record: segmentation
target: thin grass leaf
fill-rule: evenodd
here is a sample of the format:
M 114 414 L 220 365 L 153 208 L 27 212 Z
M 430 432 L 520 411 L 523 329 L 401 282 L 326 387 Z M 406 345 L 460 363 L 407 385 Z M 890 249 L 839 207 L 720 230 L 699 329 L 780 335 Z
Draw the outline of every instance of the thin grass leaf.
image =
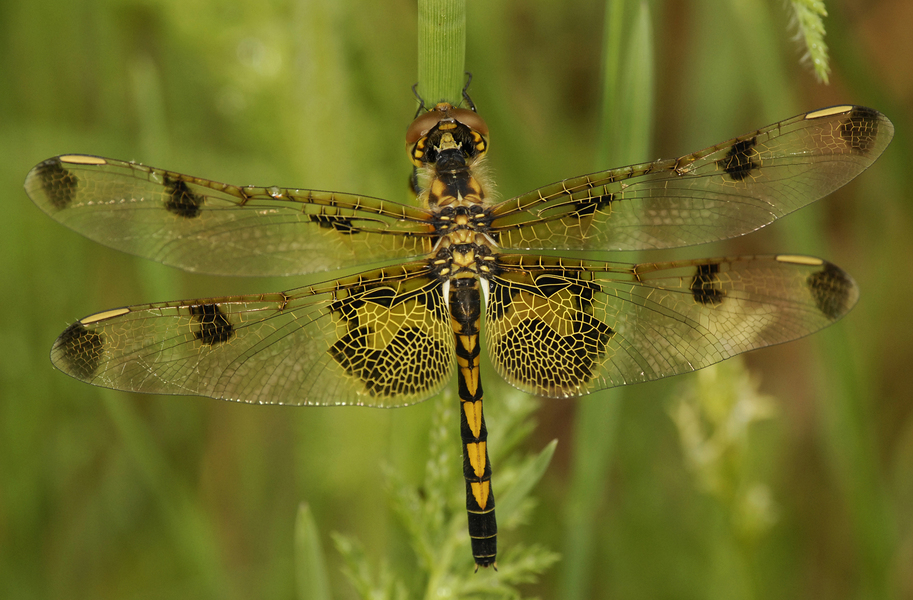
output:
M 517 474 L 516 483 L 512 486 L 499 498 L 498 509 L 505 514 L 512 514 L 520 510 L 520 503 L 529 495 L 545 473 L 553 457 L 558 444 L 558 440 L 552 440 L 539 454 L 521 466 Z
M 461 480 L 460 455 L 453 450 L 460 447 L 454 426 L 458 419 L 452 392 L 446 391 L 439 397 L 430 401 L 435 403 L 428 448 L 428 458 L 424 479 L 418 488 L 408 483 L 395 468 L 387 467 L 384 471 L 390 506 L 402 526 L 423 570 L 433 574 L 454 562 L 454 556 L 459 554 L 466 542 L 465 523 L 465 511 L 458 494 L 454 494 L 454 484 Z
M 324 553 L 321 543 L 318 529 L 309 506 L 305 503 L 300 503 L 295 524 L 295 563 L 296 587 L 299 600 L 329 600 L 333 597 L 330 592 L 329 581 Z
M 632 164 L 647 159 L 651 139 L 654 96 L 654 65 L 653 34 L 649 4 L 643 1 L 638 3 L 636 10 L 625 10 L 626 1 L 622 0 L 608 0 L 606 10 L 605 34 L 606 40 L 603 58 L 602 135 L 599 139 L 596 168 L 604 169 L 608 165 Z
M 343 571 L 356 590 L 357 596 L 363 600 L 404 600 L 415 596 L 408 593 L 405 585 L 395 577 L 388 565 L 384 561 L 376 570 L 376 576 L 363 546 L 352 538 L 337 533 L 332 535 L 336 548 L 343 557 L 346 565 Z
M 650 8 L 647 2 L 639 2 L 635 10 L 625 11 L 621 0 L 611 0 L 607 3 L 605 32 L 603 120 L 606 125 L 598 154 L 602 168 L 609 164 L 628 164 L 648 158 L 651 143 L 654 95 L 654 44 Z M 623 391 L 613 390 L 579 400 L 575 423 L 572 473 L 568 490 L 563 549 L 566 565 L 562 573 L 562 587 L 567 598 L 586 598 L 595 565 L 595 524 L 605 493 L 606 473 L 613 454 Z
M 227 575 L 219 558 L 215 534 L 205 512 L 189 488 L 181 484 L 181 478 L 176 474 L 134 407 L 114 391 L 102 390 L 101 396 L 112 422 L 122 438 L 123 446 L 129 454 L 133 466 L 147 488 L 153 493 L 158 505 L 157 510 L 172 536 L 175 550 L 187 564 L 192 565 L 205 588 L 214 597 L 225 597 L 227 593 Z
M 619 141 L 615 131 L 620 121 L 620 81 L 622 65 L 625 59 L 624 42 L 625 27 L 629 24 L 625 19 L 627 0 L 607 0 L 605 12 L 603 59 L 602 122 L 601 130 L 604 134 L 597 155 L 597 164 L 607 165 L 615 156 L 610 154 L 613 142 Z
M 624 154 L 624 158 L 611 164 L 626 164 L 630 161 L 640 161 L 648 158 L 651 145 L 655 80 L 654 41 L 651 12 L 649 3 L 642 0 L 639 4 L 633 18 L 631 36 L 626 46 L 624 56 L 619 58 L 624 61 L 623 78 L 621 82 L 619 114 L 621 118 L 617 138 L 619 152 Z

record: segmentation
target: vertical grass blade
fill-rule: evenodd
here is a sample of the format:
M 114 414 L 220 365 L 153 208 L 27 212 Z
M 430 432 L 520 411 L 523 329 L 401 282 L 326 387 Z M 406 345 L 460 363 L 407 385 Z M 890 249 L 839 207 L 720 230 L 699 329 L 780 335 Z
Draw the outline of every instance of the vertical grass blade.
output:
M 608 0 L 606 12 L 606 39 L 604 49 L 604 77 L 602 111 L 603 136 L 598 153 L 599 162 L 596 168 L 605 168 L 609 165 L 622 165 L 647 160 L 651 143 L 654 96 L 654 61 L 653 34 L 649 4 L 643 0 L 635 5 L 625 0 Z M 630 32 L 626 39 L 625 32 Z
M 427 106 L 443 101 L 460 104 L 465 67 L 466 25 L 466 9 L 465 0 L 420 0 L 418 4 L 418 62 L 419 80 L 418 91 Z
M 305 502 L 299 506 L 295 524 L 295 568 L 297 596 L 300 600 L 328 600 L 332 598 L 330 591 L 329 581 L 324 553 L 319 537 L 319 532 L 310 508 Z
M 649 4 L 645 2 L 626 6 L 624 0 L 609 0 L 606 5 L 606 18 L 604 56 L 603 141 L 599 153 L 599 169 L 611 164 L 627 164 L 647 158 L 651 141 L 654 94 L 654 72 L 653 33 Z M 594 576 L 596 536 L 594 528 L 606 489 L 606 475 L 613 453 L 623 391 L 614 390 L 611 395 L 605 391 L 579 400 L 575 426 L 572 472 L 570 480 L 564 546 L 564 568 L 561 587 L 566 597 L 572 599 L 589 597 L 592 587 L 590 583 Z M 627 38 L 623 38 L 624 32 L 631 32 Z
M 100 393 L 114 426 L 120 436 L 123 447 L 130 457 L 130 462 L 144 485 L 155 497 L 157 504 L 155 518 L 161 518 L 173 541 L 173 551 L 179 554 L 183 563 L 191 566 L 204 598 L 226 598 L 228 593 L 227 582 L 228 578 L 219 555 L 215 532 L 205 510 L 192 490 L 181 484 L 181 477 L 174 471 L 148 427 L 139 416 L 133 406 L 116 392 L 106 390 Z

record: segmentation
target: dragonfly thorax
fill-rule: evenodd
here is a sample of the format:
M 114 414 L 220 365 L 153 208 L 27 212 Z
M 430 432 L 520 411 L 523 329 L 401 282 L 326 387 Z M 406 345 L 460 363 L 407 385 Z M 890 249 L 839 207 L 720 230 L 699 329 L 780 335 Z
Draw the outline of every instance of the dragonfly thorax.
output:
M 420 197 L 423 207 L 433 211 L 451 207 L 465 207 L 476 206 L 487 207 L 491 204 L 484 178 L 477 176 L 478 169 L 473 169 L 455 149 L 441 154 L 440 160 L 434 166 L 426 168 L 419 178 L 419 182 L 425 182 Z
M 437 109 L 416 120 L 418 124 L 423 117 L 437 119 L 427 133 L 415 143 L 413 159 L 421 157 L 421 181 L 425 183 L 420 196 L 423 206 L 436 214 L 434 221 L 439 238 L 432 263 L 439 277 L 446 281 L 476 287 L 468 282 L 477 280 L 481 273 L 479 261 L 486 256 L 490 256 L 497 245 L 490 233 L 491 216 L 490 211 L 492 204 L 487 190 L 488 186 L 481 163 L 487 148 L 487 140 L 476 130 L 456 118 L 469 118 L 464 112 L 477 117 L 474 112 L 462 110 L 457 116 L 453 115 L 454 109 L 448 105 L 438 105 Z

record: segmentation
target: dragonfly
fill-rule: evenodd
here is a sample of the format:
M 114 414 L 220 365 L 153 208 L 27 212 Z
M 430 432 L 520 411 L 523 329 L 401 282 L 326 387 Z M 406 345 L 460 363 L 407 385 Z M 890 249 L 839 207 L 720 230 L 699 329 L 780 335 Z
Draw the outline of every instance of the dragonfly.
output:
M 24 187 L 33 201 L 56 221 L 104 245 L 194 273 L 255 276 L 297 275 L 360 266 L 367 270 L 280 292 L 172 301 L 114 308 L 86 316 L 67 327 L 52 346 L 51 361 L 62 372 L 95 386 L 134 392 L 201 396 L 258 404 L 400 407 L 426 400 L 457 377 L 469 536 L 476 567 L 496 567 L 497 529 L 483 402 L 481 363 L 483 319 L 486 351 L 494 370 L 510 384 L 529 394 L 559 399 L 690 372 L 741 353 L 803 337 L 836 322 L 857 303 L 859 288 L 845 271 L 824 259 L 797 255 L 742 256 L 629 264 L 589 258 L 593 252 L 659 250 L 722 240 L 750 233 L 840 188 L 871 165 L 891 141 L 894 126 L 880 111 L 860 106 L 835 106 L 801 114 L 691 154 L 573 177 L 503 201 L 494 201 L 485 165 L 490 130 L 475 108 L 443 102 L 419 113 L 406 132 L 407 152 L 417 174 L 418 202 L 409 204 L 354 194 L 302 189 L 232 185 L 121 160 L 69 153 L 43 161 L 29 172 Z

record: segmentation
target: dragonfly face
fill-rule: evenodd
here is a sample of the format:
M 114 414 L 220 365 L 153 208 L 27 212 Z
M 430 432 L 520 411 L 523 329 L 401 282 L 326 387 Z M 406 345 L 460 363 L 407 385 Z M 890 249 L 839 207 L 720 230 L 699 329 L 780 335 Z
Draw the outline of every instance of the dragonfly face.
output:
M 571 178 L 495 204 L 491 200 L 482 162 L 488 147 L 488 128 L 476 112 L 442 103 L 416 119 L 407 132 L 407 149 L 421 176 L 421 207 L 338 192 L 229 185 L 128 162 L 81 155 L 63 155 L 40 163 L 29 174 L 24 185 L 32 200 L 53 218 L 100 243 L 190 271 L 232 275 L 289 275 L 395 259 L 400 264 L 277 293 L 177 301 L 117 308 L 85 317 L 68 327 L 53 345 L 51 360 L 65 373 L 94 385 L 137 392 L 193 395 L 264 404 L 404 406 L 435 395 L 457 372 L 469 527 L 476 564 L 488 567 L 496 562 L 496 528 L 480 369 L 482 317 L 487 321 L 486 351 L 499 375 L 523 391 L 549 397 L 567 397 L 692 371 L 746 351 L 796 339 L 832 324 L 853 307 L 859 291 L 848 274 L 822 259 L 791 255 L 749 256 L 635 264 L 512 252 L 551 249 L 595 251 L 661 249 L 726 239 L 753 231 L 839 188 L 870 166 L 891 141 L 894 126 L 881 113 L 861 106 L 839 106 L 806 113 L 689 155 Z
M 446 143 L 456 145 L 466 160 L 478 159 L 487 152 L 488 127 L 484 120 L 472 110 L 455 107 L 448 103 L 444 102 L 437 104 L 434 108 L 416 118 L 406 131 L 406 143 L 410 150 L 411 159 L 416 168 L 437 165 L 438 153 L 444 144 L 444 139 L 448 133 L 451 139 Z

